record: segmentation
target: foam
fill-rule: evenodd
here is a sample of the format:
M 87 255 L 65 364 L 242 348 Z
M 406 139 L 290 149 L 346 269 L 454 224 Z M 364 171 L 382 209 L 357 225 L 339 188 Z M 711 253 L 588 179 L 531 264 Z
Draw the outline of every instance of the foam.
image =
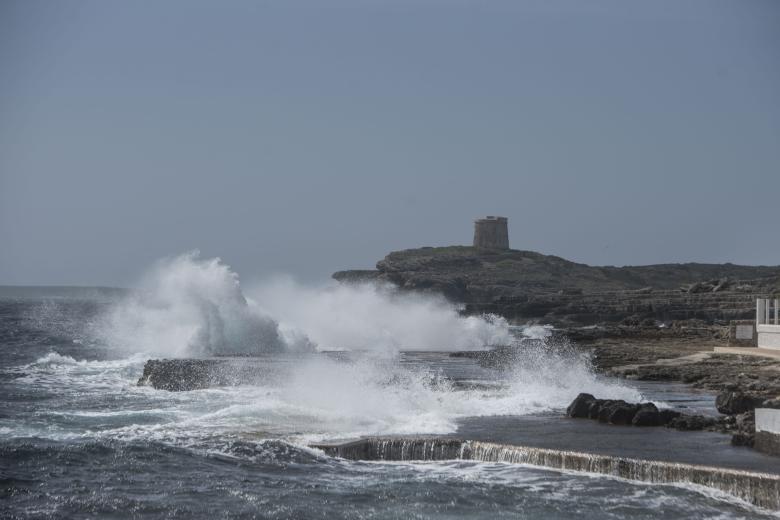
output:
M 460 316 L 457 307 L 434 295 L 400 293 L 390 286 L 369 284 L 353 286 L 328 284 L 306 288 L 289 278 L 279 277 L 254 287 L 250 298 L 245 298 L 237 274 L 218 258 L 202 259 L 196 251 L 159 261 L 142 279 L 137 290 L 117 304 L 94 327 L 94 335 L 105 345 L 128 352 L 143 352 L 170 357 L 205 356 L 217 354 L 251 354 L 287 351 L 333 350 L 369 350 L 391 354 L 401 349 L 446 350 L 477 349 L 513 341 L 506 320 L 496 316 Z
M 301 331 L 323 350 L 369 350 L 381 352 L 394 352 L 400 350 L 450 350 L 480 349 L 493 345 L 506 345 L 513 341 L 506 319 L 491 315 L 481 316 L 461 316 L 458 307 L 435 295 L 398 292 L 395 287 L 385 284 L 329 284 L 305 286 L 288 277 L 277 277 L 253 286 L 249 293 L 253 301 L 267 313 L 275 317 L 283 328 Z

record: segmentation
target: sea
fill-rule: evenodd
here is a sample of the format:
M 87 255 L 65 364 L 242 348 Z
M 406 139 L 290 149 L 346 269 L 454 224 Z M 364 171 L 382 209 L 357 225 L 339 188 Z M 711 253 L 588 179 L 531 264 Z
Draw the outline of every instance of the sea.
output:
M 511 327 L 490 316 L 472 322 L 441 301 L 397 299 L 377 289 L 293 288 L 284 280 L 243 292 L 235 275 L 221 263 L 190 256 L 169 261 L 132 291 L 98 288 L 0 288 L 0 517 L 9 519 L 152 518 L 216 519 L 221 518 L 317 519 L 538 518 L 775 518 L 772 513 L 702 487 L 639 483 L 601 475 L 559 471 L 525 465 L 452 460 L 440 462 L 367 462 L 338 459 L 310 447 L 311 443 L 371 435 L 504 435 L 532 421 L 538 437 L 544 437 L 545 425 L 559 421 L 566 406 L 581 390 L 609 398 L 666 400 L 668 405 L 707 408 L 709 397 L 602 378 L 594 372 L 586 356 L 563 343 L 551 346 L 543 327 Z M 179 392 L 160 390 L 137 384 L 147 358 L 230 356 L 237 361 L 248 355 L 268 374 L 255 384 Z M 477 348 L 497 339 L 513 341 L 518 354 L 502 365 L 487 364 L 472 356 L 453 356 L 453 352 Z

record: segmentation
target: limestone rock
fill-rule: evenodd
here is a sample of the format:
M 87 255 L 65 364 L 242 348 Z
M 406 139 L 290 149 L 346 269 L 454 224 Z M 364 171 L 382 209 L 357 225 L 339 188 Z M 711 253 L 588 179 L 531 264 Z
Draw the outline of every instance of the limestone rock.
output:
M 138 386 L 150 386 L 156 389 L 171 391 L 189 391 L 221 386 L 232 386 L 257 382 L 260 377 L 256 365 L 244 360 L 234 362 L 229 359 L 209 358 L 211 359 L 174 359 L 148 360 L 145 365 L 143 373 L 138 382 Z
M 716 398 L 716 407 L 720 413 L 731 415 L 751 411 L 755 409 L 757 405 L 760 405 L 762 401 L 760 398 L 739 392 L 730 391 L 726 391 L 719 394 Z
M 375 270 L 340 271 L 332 276 L 339 281 L 390 283 L 405 291 L 423 291 L 441 294 L 452 301 L 464 304 L 466 314 L 496 313 L 510 320 L 525 321 L 535 320 L 564 327 L 591 325 L 605 323 L 617 324 L 625 318 L 632 318 L 632 325 L 622 325 L 628 329 L 638 329 L 644 333 L 655 328 L 655 322 L 698 319 L 711 325 L 715 322 L 753 318 L 755 311 L 754 292 L 772 294 L 780 285 L 780 266 L 741 266 L 730 264 L 672 264 L 641 266 L 590 266 L 531 251 L 488 249 L 460 246 L 426 247 L 393 252 L 377 263 Z M 693 331 L 679 328 L 673 332 L 687 334 Z

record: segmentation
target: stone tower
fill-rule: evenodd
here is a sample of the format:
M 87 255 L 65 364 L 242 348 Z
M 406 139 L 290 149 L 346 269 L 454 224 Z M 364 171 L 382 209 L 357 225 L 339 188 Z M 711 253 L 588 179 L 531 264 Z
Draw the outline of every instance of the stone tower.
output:
M 508 250 L 509 247 L 507 218 L 496 216 L 488 216 L 474 221 L 474 236 L 473 245 L 475 248 L 496 249 Z

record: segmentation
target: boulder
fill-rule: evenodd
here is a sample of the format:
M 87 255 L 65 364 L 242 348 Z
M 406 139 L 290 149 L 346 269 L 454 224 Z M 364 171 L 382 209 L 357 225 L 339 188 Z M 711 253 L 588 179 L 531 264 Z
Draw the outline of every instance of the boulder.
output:
M 148 360 L 145 365 L 143 373 L 138 382 L 138 386 L 150 386 L 156 389 L 171 391 L 189 391 L 221 386 L 232 386 L 244 384 L 255 384 L 262 379 L 262 375 L 257 364 L 251 362 L 245 359 L 238 360 L 210 358 L 212 359 L 174 359 Z
M 667 425 L 673 420 L 683 415 L 677 411 L 669 409 L 664 409 L 659 411 L 659 419 L 661 425 Z
M 627 403 L 621 403 L 613 406 L 607 420 L 608 424 L 619 425 L 631 425 L 634 417 L 640 409 L 640 405 Z
M 587 417 L 590 419 L 598 419 L 601 408 L 605 401 L 606 400 L 596 399 L 590 404 Z
M 656 406 L 652 403 L 646 403 L 641 405 L 639 409 L 634 416 L 631 423 L 636 426 L 659 426 L 662 424 L 661 419 L 661 415 Z
M 731 444 L 735 446 L 742 446 L 753 447 L 755 442 L 755 433 L 752 434 L 743 432 L 739 432 L 732 435 Z
M 737 429 L 741 431 L 746 431 L 755 432 L 755 411 L 749 411 L 735 416 L 735 424 Z
M 731 415 L 738 414 L 754 410 L 757 406 L 761 404 L 763 400 L 754 396 L 738 392 L 730 391 L 726 391 L 719 394 L 716 399 L 716 407 L 720 413 Z
M 732 437 L 731 441 L 732 445 L 754 447 L 756 433 L 755 426 L 755 411 L 750 411 L 734 416 L 728 416 L 734 420 L 734 427 L 736 431 Z
M 703 430 L 703 429 L 712 427 L 718 422 L 715 418 L 699 415 L 680 414 L 679 416 L 671 420 L 667 425 L 667 427 L 683 431 L 694 431 Z
M 775 398 L 777 399 L 772 399 L 764 401 L 760 406 L 762 408 L 780 409 L 780 398 Z
M 657 426 L 667 425 L 679 429 L 701 429 L 712 426 L 716 420 L 700 416 L 688 416 L 676 411 L 667 409 L 659 410 L 654 403 L 630 403 L 620 400 L 596 399 L 592 394 L 580 393 L 567 408 L 567 416 L 571 417 L 596 419 L 600 422 L 616 425 Z M 676 421 L 673 426 L 669 424 Z
M 622 400 L 604 400 L 602 403 L 597 416 L 598 421 L 606 423 L 609 422 L 610 417 L 616 408 L 629 404 Z
M 212 360 L 190 359 L 176 359 L 170 360 L 165 359 L 161 360 L 148 360 L 145 365 L 143 373 L 138 382 L 138 386 L 151 386 L 156 389 L 172 391 L 185 391 L 208 388 L 210 384 L 210 374 L 216 361 Z
M 580 393 L 569 406 L 567 409 L 567 416 L 574 418 L 588 418 L 589 414 L 589 409 L 590 407 L 596 399 L 593 395 L 585 393 Z

